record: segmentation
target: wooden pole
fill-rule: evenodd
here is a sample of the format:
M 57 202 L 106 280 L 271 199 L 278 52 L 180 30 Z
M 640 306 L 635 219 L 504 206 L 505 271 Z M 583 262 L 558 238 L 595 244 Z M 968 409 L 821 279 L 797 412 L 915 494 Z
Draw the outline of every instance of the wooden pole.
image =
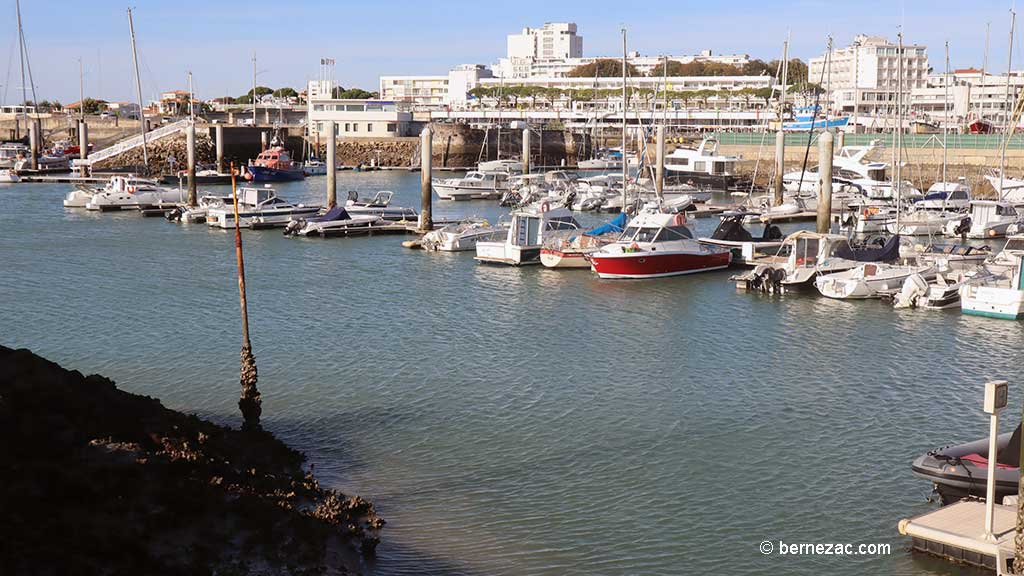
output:
M 428 231 L 433 229 L 432 214 L 432 129 L 428 126 L 422 130 L 420 143 L 421 151 L 421 204 L 420 227 L 421 231 Z
M 30 146 L 30 166 L 32 170 L 38 170 L 39 166 L 39 158 L 40 138 L 38 120 L 36 119 L 30 118 L 28 122 Z
M 235 242 L 237 265 L 237 274 L 239 291 L 242 326 L 242 345 L 240 357 L 241 364 L 240 375 L 241 393 L 239 401 L 239 407 L 244 418 L 243 429 L 259 428 L 259 422 L 261 414 L 261 396 L 256 386 L 258 377 L 257 367 L 251 348 L 249 333 L 243 251 L 240 229 L 236 180 L 233 161 L 231 167 L 232 192 L 235 222 Z
M 79 123 L 78 137 L 80 150 L 79 155 L 80 160 L 84 160 L 88 158 L 88 149 L 89 145 L 88 130 L 88 125 L 83 119 Z M 80 175 L 84 178 L 87 174 L 87 168 L 84 163 L 83 163 L 80 169 Z
M 832 132 L 824 131 L 819 136 L 819 171 L 817 217 L 817 233 L 824 234 L 829 232 L 830 228 L 832 189 L 833 137 Z
M 1013 572 L 1016 574 L 1024 574 L 1024 466 L 1019 466 L 1020 476 L 1018 483 L 1018 495 L 1016 525 L 1016 531 L 1014 541 L 1014 552 Z M 1024 463 L 1024 442 L 1020 442 L 1020 446 L 1019 463 Z M 1022 418 L 1024 418 L 1024 410 L 1022 410 Z
M 781 123 L 776 135 L 775 166 L 775 177 L 773 182 L 774 196 L 773 198 L 775 207 L 783 203 L 783 185 L 785 142 L 785 135 L 781 127 Z
M 215 128 L 216 146 L 216 161 L 218 174 L 224 174 L 224 144 L 223 140 L 224 136 L 224 129 L 222 125 L 218 124 Z
M 333 121 L 327 121 L 326 126 L 329 135 L 327 143 L 326 156 L 325 160 L 327 172 L 327 208 L 333 208 L 336 204 L 336 136 L 337 138 L 336 123 Z

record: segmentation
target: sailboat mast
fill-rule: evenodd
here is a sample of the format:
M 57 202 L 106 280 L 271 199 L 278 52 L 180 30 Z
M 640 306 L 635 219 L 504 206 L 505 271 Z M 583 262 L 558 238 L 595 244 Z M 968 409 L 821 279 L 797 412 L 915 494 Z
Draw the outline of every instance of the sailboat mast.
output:
M 128 16 L 134 68 L 136 89 L 138 102 L 140 109 L 140 127 L 142 140 L 144 163 L 148 172 L 148 151 L 146 137 L 146 124 L 142 96 L 137 54 L 136 41 L 131 8 L 128 8 L 127 12 Z
M 898 235 L 901 230 L 900 225 L 900 221 L 902 206 L 902 171 L 903 111 L 902 107 L 903 83 L 904 53 L 902 38 L 902 32 L 898 33 L 897 66 L 897 83 L 896 106 L 896 153 L 897 157 L 896 166 L 896 180 L 894 184 L 894 190 L 897 197 L 896 230 Z
M 832 95 L 831 88 L 831 68 L 832 62 L 833 40 L 831 35 L 828 35 L 828 42 L 827 59 L 826 66 L 827 70 L 826 83 L 826 101 L 825 124 L 827 131 L 829 126 L 829 120 L 831 113 L 831 99 Z
M 627 54 L 626 31 L 624 26 L 621 31 L 622 35 L 623 54 L 622 65 L 622 120 L 621 133 L 622 183 L 622 212 L 626 212 L 627 196 L 628 170 L 628 160 L 626 154 L 626 148 L 627 130 L 626 126 L 627 98 Z
M 84 75 L 83 62 L 81 56 L 78 60 L 80 69 L 80 98 L 79 102 L 80 118 L 84 122 Z
M 947 149 L 949 113 L 949 44 L 947 40 L 945 43 L 945 53 L 944 104 L 943 141 L 942 183 L 947 183 Z
M 667 105 L 668 107 L 667 88 L 668 56 L 664 56 L 663 77 L 663 125 L 665 125 L 667 131 Z
M 256 86 L 256 54 L 254 50 L 252 58 L 252 82 L 253 90 L 252 94 L 253 114 L 253 127 L 257 127 L 257 116 L 256 105 L 257 101 Z M 332 92 L 333 90 L 333 83 L 332 85 Z M 332 93 L 331 97 L 333 97 Z
M 1014 34 L 1015 18 L 1015 11 L 1011 9 L 1010 14 L 1011 15 L 1010 28 L 1008 58 L 1005 95 L 1005 103 L 1004 124 L 1005 122 L 1004 135 L 1005 140 L 1001 150 L 999 179 L 999 194 L 1001 200 L 1004 194 L 1003 190 L 1004 176 L 1006 161 L 1006 143 L 1014 128 L 1010 126 L 1010 119 L 1008 115 L 1012 106 L 1010 99 L 1010 81 L 1012 66 L 1012 54 Z
M 194 112 L 194 101 L 193 78 L 192 73 L 190 70 L 188 73 L 189 95 L 189 113 L 190 119 L 193 123 L 195 119 Z
M 986 80 L 989 50 L 990 40 L 990 30 L 991 22 L 986 22 L 985 48 L 981 78 L 981 87 L 982 95 L 984 94 L 984 87 Z M 979 106 L 978 111 L 978 119 L 979 121 L 982 117 L 984 110 L 984 106 Z M 985 99 L 983 95 L 981 100 Z

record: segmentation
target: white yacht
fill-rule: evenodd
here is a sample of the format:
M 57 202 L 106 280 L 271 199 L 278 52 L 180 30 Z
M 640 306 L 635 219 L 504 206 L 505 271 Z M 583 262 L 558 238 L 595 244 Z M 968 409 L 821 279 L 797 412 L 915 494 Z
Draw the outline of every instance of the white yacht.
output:
M 578 161 L 577 166 L 579 170 L 622 170 L 622 152 L 618 149 L 603 149 L 597 151 L 593 158 Z
M 323 214 L 304 218 L 293 218 L 285 225 L 285 236 L 347 236 L 367 234 L 373 231 L 374 226 L 386 225 L 386 221 L 378 215 L 351 215 L 343 206 L 335 206 Z
M 495 160 L 480 162 L 477 167 L 477 171 L 484 172 L 503 172 L 507 174 L 522 173 L 524 169 L 523 162 L 513 159 L 498 159 Z
M 199 198 L 196 206 L 180 206 L 166 214 L 166 218 L 170 221 L 174 222 L 191 223 L 202 223 L 206 221 L 209 210 L 215 208 L 233 207 L 233 197 L 229 196 L 204 195 Z
M 272 188 L 240 188 L 237 192 L 238 196 L 239 226 L 245 226 L 257 228 L 263 227 L 286 226 L 291 219 L 314 215 L 320 210 L 319 206 L 294 205 L 278 197 Z M 222 207 L 210 208 L 207 213 L 207 225 L 224 229 L 234 228 L 235 224 L 234 208 L 233 203 Z
M 666 177 L 672 177 L 681 179 L 685 182 L 703 186 L 710 186 L 717 189 L 725 189 L 733 187 L 738 179 L 735 174 L 736 163 L 743 159 L 737 156 L 718 155 L 718 140 L 706 137 L 696 149 L 683 147 L 677 148 L 665 157 Z
M 517 266 L 540 263 L 540 254 L 543 243 L 554 232 L 568 230 L 577 230 L 579 226 L 568 209 L 552 207 L 546 202 L 531 205 L 511 213 L 511 223 L 507 231 L 499 231 L 487 240 L 479 240 L 476 244 L 476 259 L 482 262 Z
M 1000 178 L 1000 174 L 998 169 L 994 169 L 983 177 L 991 184 L 1000 198 L 1014 203 L 1024 203 L 1024 179 L 1006 177 Z
M 947 223 L 942 232 L 948 236 L 955 237 L 961 236 L 961 232 L 966 228 L 966 237 L 982 239 L 1000 237 L 1016 233 L 1021 220 L 1021 216 L 1012 203 L 1000 200 L 972 200 L 970 204 L 970 212 L 965 216 L 954 219 Z
M 964 314 L 1015 320 L 1024 317 L 1024 286 L 1021 282 L 1024 256 L 1024 236 L 1011 236 L 1003 250 L 960 288 L 961 308 Z
M 91 195 L 81 189 L 71 193 L 66 197 L 64 203 L 65 207 L 80 207 L 82 200 L 86 200 L 84 206 L 87 210 L 100 211 L 134 210 L 164 204 L 181 202 L 185 199 L 181 190 L 159 187 L 155 181 L 139 179 L 128 176 L 112 176 L 109 182 L 101 189 L 95 189 Z
M 433 179 L 432 186 L 439 199 L 448 200 L 498 199 L 509 189 L 509 174 L 504 172 L 489 172 L 471 171 L 461 178 Z
M 358 191 L 349 191 L 345 206 L 347 212 L 353 216 L 376 216 L 389 221 L 413 221 L 418 220 L 418 213 L 413 208 L 390 205 L 393 197 L 393 192 L 384 190 L 376 193 L 370 201 L 360 201 Z
M 326 163 L 316 158 L 308 158 L 303 164 L 303 170 L 306 176 L 313 176 L 326 175 L 328 171 Z
M 0 169 L 0 183 L 16 183 L 20 182 L 20 178 L 15 171 L 8 169 Z

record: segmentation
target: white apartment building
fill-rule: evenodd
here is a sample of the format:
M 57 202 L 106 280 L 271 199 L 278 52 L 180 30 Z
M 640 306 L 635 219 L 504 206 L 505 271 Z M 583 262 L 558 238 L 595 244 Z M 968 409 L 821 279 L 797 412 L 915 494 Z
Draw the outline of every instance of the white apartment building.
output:
M 1014 104 L 1024 89 L 1024 71 L 1013 71 L 1009 76 L 988 74 L 975 69 L 963 69 L 950 72 L 948 92 L 946 88 L 946 74 L 938 72 L 928 76 L 926 86 L 912 90 L 910 99 L 911 113 L 941 124 L 948 115 L 951 127 L 958 127 L 980 118 L 986 119 L 997 125 L 1004 125 L 1012 112 Z M 1009 97 L 1007 97 L 1007 84 L 1009 78 Z
M 508 35 L 507 40 L 507 53 L 509 58 L 525 58 L 540 59 L 563 58 L 577 58 L 583 56 L 583 38 L 577 34 L 577 27 L 575 23 L 546 23 L 540 28 L 524 28 L 520 34 Z
M 403 110 L 395 101 L 379 100 L 339 99 L 330 98 L 333 86 L 330 81 L 313 80 L 308 85 L 307 116 L 307 131 L 310 136 L 330 136 L 326 123 L 333 120 L 336 124 L 337 135 L 343 137 L 375 137 L 406 136 L 413 118 L 411 111 Z
M 427 106 L 441 106 L 447 104 L 449 75 L 430 75 L 428 76 L 381 76 L 379 83 L 379 94 L 381 99 Z
M 809 60 L 809 80 L 814 83 L 820 82 L 823 88 L 830 88 L 832 109 L 839 112 L 855 115 L 882 117 L 893 114 L 895 110 L 899 68 L 898 46 L 883 37 L 857 35 L 850 46 L 833 50 L 830 64 L 827 54 Z M 923 88 L 927 85 L 929 70 L 926 45 L 904 44 L 903 49 L 903 93 L 908 96 L 912 90 Z

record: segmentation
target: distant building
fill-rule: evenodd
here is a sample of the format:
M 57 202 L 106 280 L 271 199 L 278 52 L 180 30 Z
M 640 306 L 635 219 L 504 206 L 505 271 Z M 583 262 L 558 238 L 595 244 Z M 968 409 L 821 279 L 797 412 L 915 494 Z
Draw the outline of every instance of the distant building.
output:
M 445 104 L 448 94 L 448 87 L 449 77 L 445 75 L 436 75 L 432 76 L 381 76 L 379 83 L 379 94 L 381 99 L 427 106 L 441 106 Z
M 881 117 L 894 115 L 898 90 L 898 46 L 883 37 L 857 35 L 850 46 L 833 50 L 830 65 L 826 54 L 809 60 L 809 81 L 816 83 L 821 79 L 822 87 L 831 89 L 831 106 L 833 111 L 851 114 Z M 904 44 L 903 49 L 903 94 L 908 97 L 912 90 L 925 88 L 930 70 L 926 45 Z M 905 105 L 909 107 L 909 98 Z
M 130 102 L 107 102 L 106 105 L 107 109 L 122 118 L 131 119 L 138 119 L 140 108 L 138 104 Z
M 156 104 L 160 114 L 171 116 L 181 116 L 189 113 L 188 109 L 190 97 L 190 92 L 185 90 L 175 90 L 173 91 L 165 92 L 161 94 L 160 99 Z
M 535 29 L 531 28 L 524 28 L 520 34 L 508 35 L 507 40 L 507 54 L 510 59 L 527 59 L 578 58 L 583 56 L 583 38 L 577 34 L 577 27 L 575 23 L 545 23 L 543 27 Z
M 309 82 L 307 89 L 308 98 L 307 105 L 307 130 L 310 136 L 330 137 L 326 122 L 332 121 L 336 123 L 337 135 L 343 137 L 381 137 L 406 136 L 409 131 L 409 125 L 412 121 L 412 113 L 401 108 L 398 103 L 382 99 L 378 100 L 338 99 L 331 98 L 333 87 L 331 80 L 315 80 Z
M 1012 114 L 1013 107 L 1024 88 L 1024 71 L 1012 71 L 1009 77 L 1005 74 L 983 74 L 980 70 L 970 68 L 951 71 L 948 78 L 948 90 L 946 73 L 938 72 L 928 75 L 925 87 L 913 89 L 910 98 L 911 113 L 940 124 L 948 117 L 951 129 L 978 119 L 986 119 L 997 125 L 1004 125 Z M 1007 82 L 1009 82 L 1009 97 L 1007 97 Z

